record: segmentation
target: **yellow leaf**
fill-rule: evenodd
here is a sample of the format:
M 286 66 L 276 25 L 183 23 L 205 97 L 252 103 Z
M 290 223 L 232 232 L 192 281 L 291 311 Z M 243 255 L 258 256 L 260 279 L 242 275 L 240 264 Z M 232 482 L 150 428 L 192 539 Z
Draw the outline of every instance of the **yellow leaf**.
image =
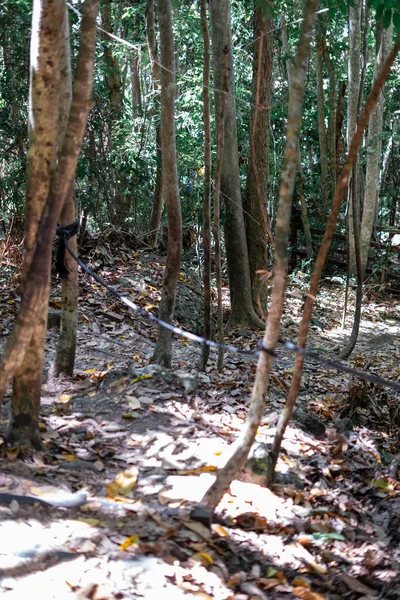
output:
M 72 455 L 65 454 L 67 455 L 62 455 L 62 458 L 67 461 L 69 462 L 73 462 L 79 459 L 76 456 Z
M 123 551 L 127 549 L 128 547 L 133 546 L 138 546 L 139 541 L 139 537 L 136 535 L 134 535 L 129 537 L 120 545 L 120 549 Z
M 179 475 L 184 476 L 195 475 L 203 473 L 208 473 L 217 471 L 217 467 L 212 465 L 205 465 L 205 466 L 197 468 L 197 469 L 182 471 L 179 472 Z
M 123 413 L 122 418 L 126 420 L 133 420 L 139 417 L 138 413 L 136 411 L 132 411 L 130 412 Z
M 138 382 L 152 378 L 152 375 L 150 374 L 146 374 L 141 376 L 140 376 L 131 380 L 131 384 L 134 384 Z
M 131 467 L 131 468 L 119 473 L 115 478 L 107 487 L 107 495 L 112 498 L 114 498 L 117 496 L 127 496 L 134 488 L 137 482 L 139 472 L 136 467 Z
M 75 519 L 79 522 L 85 523 L 86 524 L 90 526 L 96 527 L 97 526 L 104 527 L 104 523 L 98 519 L 94 518 L 86 518 L 82 517 L 82 518 Z
M 61 394 L 58 399 L 60 403 L 64 403 L 64 404 L 69 402 L 71 398 L 69 394 Z
M 212 527 L 212 531 L 221 537 L 229 537 L 229 532 L 219 524 L 212 524 L 211 527 Z
M 207 553 L 203 552 L 199 552 L 197 553 L 196 553 L 190 557 L 192 561 L 200 563 L 203 567 L 208 567 L 214 564 L 213 558 Z
M 83 372 L 87 374 L 92 374 L 97 372 L 97 370 L 92 368 L 93 369 L 88 369 Z

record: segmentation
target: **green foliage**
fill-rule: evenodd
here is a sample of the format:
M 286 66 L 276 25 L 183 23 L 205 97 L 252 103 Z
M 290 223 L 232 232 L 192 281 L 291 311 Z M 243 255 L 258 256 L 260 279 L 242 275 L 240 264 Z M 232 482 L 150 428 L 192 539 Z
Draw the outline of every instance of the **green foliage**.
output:
M 368 0 L 368 7 L 376 9 L 376 20 L 380 20 L 382 19 L 385 29 L 387 29 L 393 21 L 393 25 L 397 31 L 400 31 L 400 4 L 398 0 Z

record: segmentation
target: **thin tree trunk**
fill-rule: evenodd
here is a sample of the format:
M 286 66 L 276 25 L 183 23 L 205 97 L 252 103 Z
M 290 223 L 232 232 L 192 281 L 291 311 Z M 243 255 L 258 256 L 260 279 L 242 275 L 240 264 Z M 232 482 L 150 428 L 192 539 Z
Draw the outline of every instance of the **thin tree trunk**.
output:
M 162 213 L 163 201 L 163 186 L 161 140 L 161 128 L 160 124 L 155 124 L 156 150 L 156 177 L 151 214 L 149 224 L 149 237 L 148 235 L 149 244 L 156 248 L 159 234 Z M 154 0 L 147 0 L 146 7 L 146 24 L 147 44 L 152 63 L 152 77 L 154 93 L 157 93 L 159 86 L 159 72 L 157 43 L 155 31 Z M 157 115 L 153 111 L 153 119 L 157 122 Z
M 87 121 L 87 117 L 92 105 L 90 100 L 92 88 L 96 26 L 98 7 L 98 0 L 85 0 L 82 6 L 82 17 L 79 49 L 70 115 L 62 152 L 57 170 L 51 185 L 50 194 L 40 221 L 31 263 L 18 316 L 13 329 L 7 341 L 5 350 L 0 360 L 0 406 L 3 400 L 8 385 L 22 363 L 27 346 L 32 338 L 35 322 L 43 317 L 42 306 L 48 302 L 48 281 L 50 269 L 52 246 L 56 225 L 73 181 Z M 33 419 L 29 414 L 20 421 L 25 430 Z M 40 439 L 37 431 L 32 434 L 36 440 Z
M 375 82 L 362 114 L 358 122 L 356 131 L 352 139 L 347 158 L 338 180 L 324 236 L 316 260 L 309 291 L 307 295 L 298 334 L 297 343 L 298 347 L 305 348 L 314 302 L 317 294 L 321 276 L 334 234 L 341 203 L 346 191 L 351 171 L 357 160 L 357 155 L 369 117 L 378 100 L 379 95 L 388 76 L 392 65 L 400 49 L 400 33 L 395 46 L 383 67 L 379 77 Z M 285 407 L 278 424 L 270 455 L 271 471 L 267 479 L 267 484 L 270 484 L 273 478 L 273 473 L 278 457 L 284 433 L 292 415 L 294 406 L 299 392 L 304 361 L 304 356 L 299 353 L 296 357 L 295 368 Z
M 62 302 L 61 325 L 54 367 L 54 375 L 62 374 L 72 376 L 75 362 L 78 315 L 78 265 L 69 254 L 65 253 L 64 261 L 66 270 L 68 274 L 62 281 Z M 68 8 L 66 9 L 64 24 L 60 63 L 60 82 L 58 138 L 58 152 L 61 152 L 69 117 L 72 95 L 72 82 L 69 27 Z M 73 223 L 76 219 L 75 195 L 73 181 L 62 211 L 60 219 L 60 225 L 67 225 Z M 69 244 L 73 252 L 77 255 L 77 237 L 73 236 L 69 239 Z
M 25 214 L 24 259 L 21 278 L 22 297 L 25 297 L 28 278 L 33 259 L 39 223 L 47 200 L 55 167 L 57 126 L 58 122 L 58 92 L 60 77 L 59 52 L 63 29 L 59 27 L 64 18 L 65 7 L 64 0 L 35 0 L 33 7 L 31 43 L 30 89 L 29 106 L 29 144 Z M 30 342 L 14 379 L 8 438 L 9 442 L 24 446 L 32 446 L 37 449 L 42 447 L 38 427 L 45 339 L 47 324 L 48 299 L 50 284 L 50 263 L 44 275 L 43 286 L 43 294 L 36 309 L 38 317 L 33 324 Z
M 335 67 L 332 61 L 326 42 L 326 37 L 324 33 L 323 38 L 323 51 L 325 63 L 329 76 L 329 124 L 328 131 L 330 155 L 330 179 L 331 189 L 335 189 L 337 180 L 336 155 L 336 76 Z
M 228 77 L 225 119 L 224 152 L 222 165 L 221 182 L 221 195 L 223 196 L 225 209 L 224 229 L 226 252 L 231 299 L 231 313 L 230 320 L 231 324 L 240 324 L 252 327 L 259 327 L 264 325 L 254 311 L 252 300 L 249 264 L 241 192 L 237 134 L 236 112 L 232 47 L 232 39 L 230 9 L 229 5 L 227 45 L 224 45 L 225 7 L 226 0 L 214 0 L 210 4 L 210 13 L 213 59 L 213 80 L 215 92 L 215 109 L 217 128 L 220 112 L 221 95 L 220 91 L 223 87 L 223 55 L 227 52 L 228 70 Z
M 204 51 L 203 70 L 203 112 L 204 134 L 204 177 L 203 200 L 203 240 L 204 262 L 203 280 L 204 308 L 204 337 L 211 340 L 211 213 L 210 207 L 211 199 L 211 127 L 209 87 L 210 81 L 210 43 L 207 19 L 207 5 L 206 0 L 200 0 L 200 12 Z M 209 346 L 204 344 L 202 348 L 202 352 L 200 364 L 200 368 L 204 370 L 208 361 L 209 353 Z
M 268 294 L 268 289 L 265 283 L 265 279 L 259 276 L 261 271 L 265 273 L 268 269 L 269 256 L 268 247 L 268 239 L 270 235 L 270 227 L 266 208 L 267 186 L 269 171 L 269 141 L 271 106 L 273 78 L 273 52 L 274 30 L 272 18 L 265 19 L 260 8 L 255 8 L 254 13 L 254 39 L 252 97 L 252 121 L 250 137 L 249 163 L 244 200 L 246 235 L 249 259 L 253 304 L 259 307 L 261 316 L 265 316 Z M 273 10 L 273 0 L 268 0 L 265 6 Z
M 361 41 L 361 14 L 362 0 L 354 0 L 354 5 L 349 7 L 349 49 L 348 72 L 348 94 L 347 117 L 347 147 L 349 148 L 356 129 L 357 121 L 357 110 L 360 85 L 360 63 Z M 355 240 L 354 235 L 353 204 L 351 198 L 353 187 L 349 186 L 348 190 L 347 209 L 348 249 L 349 271 L 351 276 L 356 275 Z M 354 203 L 359 204 L 358 194 Z M 354 191 L 357 195 L 357 189 L 355 186 Z
M 320 153 L 321 179 L 322 197 L 323 212 L 327 214 L 329 203 L 329 197 L 330 191 L 328 171 L 327 140 L 325 122 L 325 103 L 323 83 L 323 39 L 321 34 L 318 34 L 316 40 L 316 72 L 317 94 L 318 116 L 318 129 Z
M 175 117 L 174 113 L 176 88 L 175 83 L 175 72 L 174 45 L 171 0 L 158 0 L 158 15 L 160 31 L 161 53 L 161 62 L 165 68 L 161 71 L 161 111 L 162 125 L 161 129 L 162 143 L 163 173 L 163 183 L 167 207 L 168 223 L 168 234 L 167 257 L 159 314 L 160 318 L 168 323 L 172 322 L 175 307 L 176 291 L 179 276 L 182 242 L 182 226 L 177 167 L 175 128 Z M 172 333 L 159 325 L 156 347 L 153 360 L 167 367 L 171 367 L 172 341 Z
M 136 117 L 140 116 L 142 105 L 142 99 L 140 79 L 139 66 L 139 53 L 130 57 L 131 77 L 131 90 L 132 104 L 133 116 Z
M 313 255 L 312 239 L 307 207 L 305 200 L 302 171 L 301 156 L 300 145 L 298 145 L 297 156 L 297 168 L 299 188 L 299 193 L 301 212 L 301 216 L 305 238 L 306 246 L 307 258 L 311 259 Z M 293 76 L 293 71 L 294 67 L 292 59 L 290 57 L 287 33 L 286 20 L 285 15 L 281 12 L 281 31 L 282 47 L 286 57 L 286 65 L 289 93 L 291 88 Z
M 381 136 L 383 125 L 383 112 L 384 98 L 382 90 L 379 100 L 372 113 L 369 122 L 367 144 L 367 158 L 365 192 L 361 226 L 361 258 L 362 274 L 364 275 L 367 267 L 371 236 L 374 223 L 378 199 L 381 156 L 382 145 Z M 393 28 L 391 24 L 388 29 L 382 31 L 380 36 L 380 44 L 377 40 L 377 52 L 374 73 L 374 80 L 378 77 L 384 62 L 390 50 L 393 36 Z
M 273 286 L 270 308 L 263 343 L 265 347 L 274 350 L 278 340 L 287 277 L 288 259 L 287 252 L 292 202 L 295 182 L 303 99 L 312 33 L 314 26 L 318 4 L 317 0 L 306 0 L 301 28 L 299 42 L 293 74 L 292 85 L 290 89 L 289 108 L 283 171 L 281 180 L 275 238 L 275 262 Z M 266 392 L 268 388 L 272 359 L 267 353 L 262 352 L 259 358 L 254 386 L 245 429 L 236 450 L 224 468 L 219 471 L 216 480 L 203 499 L 210 508 L 214 509 L 245 462 L 254 440 L 261 421 Z

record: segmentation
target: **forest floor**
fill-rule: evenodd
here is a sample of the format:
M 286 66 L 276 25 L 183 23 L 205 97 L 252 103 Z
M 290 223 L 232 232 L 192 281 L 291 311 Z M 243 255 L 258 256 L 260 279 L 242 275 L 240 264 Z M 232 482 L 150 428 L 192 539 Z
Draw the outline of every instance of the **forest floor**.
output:
M 43 387 L 41 427 L 46 453 L 21 457 L 2 442 L 11 395 L 6 400 L 0 432 L 0 589 L 5 600 L 25 598 L 37 592 L 41 599 L 112 599 L 207 598 L 245 600 L 264 598 L 284 600 L 400 599 L 400 394 L 307 361 L 295 415 L 287 430 L 273 488 L 264 489 L 249 465 L 222 500 L 211 528 L 197 515 L 181 508 L 199 502 L 213 479 L 215 470 L 226 462 L 244 425 L 256 366 L 256 356 L 226 354 L 224 370 L 219 374 L 214 350 L 205 373 L 197 368 L 201 349 L 183 339 L 174 338 L 172 370 L 149 364 L 157 331 L 152 322 L 127 310 L 86 275 L 80 275 L 80 317 L 75 375 L 70 379 L 47 380 Z M 400 335 L 400 307 L 398 298 L 370 293 L 364 303 L 360 336 L 349 366 L 399 381 Z M 164 261 L 158 254 L 121 247 L 118 253 L 105 242 L 89 259 L 108 283 L 155 315 L 160 299 Z M 308 347 L 334 360 L 350 332 L 353 311 L 351 307 L 344 332 L 340 326 L 344 287 L 335 279 L 324 282 L 318 299 Z M 260 456 L 271 442 L 293 373 L 294 355 L 283 349 L 276 361 L 253 456 Z M 179 324 L 192 331 L 201 325 L 202 311 L 199 277 L 187 266 L 181 271 L 178 310 Z M 281 336 L 295 342 L 308 277 L 299 272 L 291 276 Z M 19 300 L 16 277 L 0 286 L 0 336 L 4 343 L 11 328 Z M 239 328 L 226 330 L 227 342 L 246 349 L 255 349 L 262 333 Z M 56 313 L 50 313 L 45 370 L 50 369 L 57 342 Z M 67 503 L 83 490 L 88 500 L 79 507 L 61 508 L 33 500 L 32 496 L 54 503 Z M 51 295 L 51 311 L 61 306 L 58 283 Z M 6 493 L 19 497 L 1 502 Z

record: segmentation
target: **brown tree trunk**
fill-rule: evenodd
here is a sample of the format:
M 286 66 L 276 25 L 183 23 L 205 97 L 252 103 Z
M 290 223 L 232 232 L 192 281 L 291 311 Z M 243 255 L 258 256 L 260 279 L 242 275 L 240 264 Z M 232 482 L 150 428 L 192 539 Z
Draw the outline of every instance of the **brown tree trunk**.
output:
M 176 88 L 175 81 L 174 45 L 171 0 L 158 0 L 158 15 L 160 31 L 161 53 L 161 61 L 164 67 L 161 73 L 161 113 L 162 125 L 161 130 L 163 166 L 163 183 L 167 207 L 168 225 L 168 234 L 167 257 L 159 314 L 160 318 L 168 323 L 172 322 L 175 307 L 176 291 L 179 276 L 182 242 L 182 226 L 177 167 L 175 128 L 175 117 L 174 113 Z M 156 348 L 153 357 L 154 361 L 169 367 L 171 366 L 172 344 L 171 344 L 172 333 L 159 325 Z
M 12 332 L 8 338 L 5 350 L 0 361 L 0 405 L 3 400 L 7 386 L 23 362 L 26 349 L 32 337 L 36 322 L 43 319 L 43 307 L 48 303 L 48 282 L 51 262 L 52 244 L 57 222 L 73 181 L 87 120 L 87 116 L 92 106 L 90 100 L 92 88 L 96 25 L 98 6 L 97 0 L 86 0 L 82 6 L 82 17 L 79 49 L 70 115 L 66 134 L 56 174 L 53 179 L 49 195 L 39 225 L 30 268 L 26 278 L 20 310 Z M 37 427 L 37 406 L 27 406 L 22 414 L 17 407 L 11 409 L 14 413 L 8 439 L 13 443 L 24 442 L 36 447 L 41 443 Z M 64 4 L 62 4 L 62 13 L 58 25 L 62 23 Z M 39 190 L 41 181 L 35 180 Z M 53 131 L 57 131 L 57 123 Z
M 200 6 L 201 26 L 203 38 L 204 53 L 203 80 L 203 111 L 204 133 L 204 177 L 203 200 L 203 242 L 204 260 L 203 283 L 204 305 L 204 336 L 207 340 L 211 338 L 211 217 L 210 213 L 211 195 L 211 127 L 209 87 L 210 81 L 210 43 L 207 19 L 207 5 L 206 0 L 200 0 Z M 204 344 L 202 348 L 202 352 L 200 364 L 200 368 L 205 369 L 209 355 L 209 346 Z
M 268 290 L 265 282 L 257 271 L 267 271 L 269 262 L 268 241 L 270 230 L 266 208 L 267 188 L 269 169 L 269 141 L 271 106 L 273 78 L 273 49 L 274 35 L 273 18 L 265 19 L 259 7 L 254 10 L 254 40 L 252 96 L 252 121 L 250 137 L 249 163 L 244 200 L 246 235 L 249 259 L 253 304 L 261 308 L 261 316 L 265 315 L 268 294 Z M 273 0 L 268 0 L 266 6 L 273 10 Z
M 156 124 L 155 128 L 156 148 L 156 176 L 151 215 L 149 225 L 149 230 L 148 243 L 156 248 L 159 233 L 162 213 L 163 201 L 163 186 L 161 140 L 161 128 L 160 124 Z M 152 63 L 152 79 L 154 92 L 157 93 L 159 86 L 159 61 L 155 28 L 154 0 L 147 0 L 146 5 L 146 24 L 147 44 Z M 153 111 L 153 117 L 157 123 L 157 114 Z
M 58 122 L 58 92 L 60 77 L 59 51 L 61 43 L 65 6 L 64 1 L 35 0 L 33 7 L 31 42 L 30 90 L 29 107 L 29 143 L 25 216 L 24 257 L 21 279 L 21 291 L 24 299 L 28 276 L 32 263 L 39 224 L 49 192 L 52 177 L 55 169 L 57 128 Z M 37 307 L 37 315 L 32 330 L 30 342 L 25 351 L 25 355 L 14 380 L 11 413 L 8 435 L 8 440 L 12 443 L 40 448 L 41 444 L 38 426 L 42 379 L 44 348 L 47 324 L 48 299 L 50 284 L 50 263 L 43 274 L 43 294 Z
M 215 95 L 215 109 L 217 128 L 220 112 L 221 94 L 218 90 L 222 90 L 223 82 L 223 56 L 227 52 L 228 68 L 228 81 L 225 116 L 224 155 L 222 164 L 221 185 L 221 194 L 224 200 L 225 211 L 224 218 L 224 231 L 231 299 L 231 323 L 259 327 L 264 324 L 255 313 L 252 302 L 250 273 L 240 185 L 235 98 L 231 24 L 229 7 L 227 44 L 224 46 L 225 6 L 225 0 L 214 0 L 210 5 L 210 12 L 213 58 L 213 68 Z
M 265 347 L 271 350 L 275 349 L 278 339 L 286 285 L 288 261 L 287 251 L 290 225 L 291 210 L 296 174 L 302 106 L 308 63 L 311 37 L 315 21 L 318 4 L 317 0 L 306 0 L 296 59 L 294 67 L 292 85 L 290 89 L 289 109 L 283 170 L 280 187 L 275 239 L 275 261 L 273 287 L 270 308 L 263 343 Z M 219 471 L 216 481 L 203 499 L 212 510 L 218 503 L 239 471 L 244 465 L 260 424 L 265 400 L 265 394 L 268 389 L 272 357 L 262 351 L 259 358 L 254 386 L 245 429 L 236 450 L 224 468 Z
M 74 259 L 66 252 L 64 260 L 66 270 L 68 274 L 62 281 L 62 307 L 60 332 L 53 371 L 54 375 L 64 374 L 69 376 L 73 375 L 76 350 L 76 346 L 78 315 L 78 266 Z M 66 10 L 60 59 L 59 124 L 58 129 L 58 152 L 61 152 L 69 117 L 72 95 L 72 82 L 69 26 L 68 9 Z M 75 195 L 73 182 L 64 205 L 59 221 L 60 225 L 67 225 L 73 223 L 76 219 Z M 77 255 L 77 236 L 72 236 L 69 241 L 69 245 L 72 251 Z

